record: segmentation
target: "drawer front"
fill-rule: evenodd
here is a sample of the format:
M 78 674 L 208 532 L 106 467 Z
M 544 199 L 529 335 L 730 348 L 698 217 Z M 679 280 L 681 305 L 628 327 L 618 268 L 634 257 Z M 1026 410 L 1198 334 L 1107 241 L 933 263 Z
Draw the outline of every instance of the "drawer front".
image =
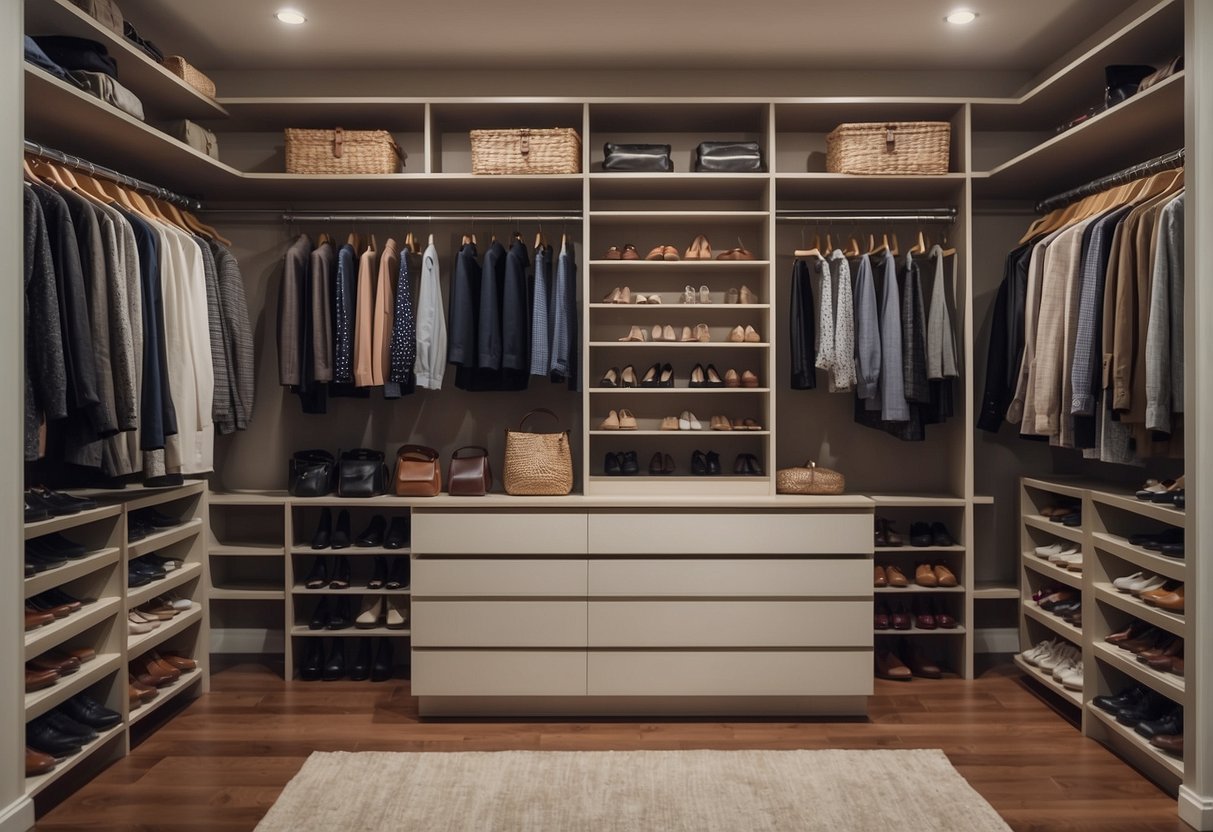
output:
M 589 646 L 596 647 L 869 647 L 873 644 L 872 604 L 864 601 L 590 601 L 589 606 Z
M 430 601 L 414 600 L 410 606 L 413 618 L 411 640 L 413 647 L 586 647 L 586 601 Z
M 584 695 L 586 691 L 586 654 L 584 650 L 570 651 L 525 651 L 429 650 L 413 649 L 411 660 L 411 688 L 413 696 L 473 696 Z
M 872 517 L 871 512 L 811 514 L 775 512 L 765 513 L 596 513 L 589 515 L 589 550 L 591 554 L 618 555 L 622 553 L 711 555 L 870 554 L 873 550 Z
M 841 696 L 871 695 L 873 691 L 872 652 L 861 651 L 805 651 L 754 652 L 702 651 L 685 652 L 673 651 L 590 651 L 588 658 L 588 694 L 593 695 L 643 696 L 695 695 L 706 696 Z
M 589 596 L 602 597 L 870 597 L 872 590 L 872 564 L 866 558 L 809 560 L 791 559 L 706 559 L 594 560 L 589 562 Z
M 471 596 L 475 597 L 542 596 L 585 597 L 587 590 L 587 560 L 449 559 L 419 557 L 412 561 L 411 586 L 413 598 Z
M 498 555 L 585 554 L 587 547 L 587 518 L 586 514 L 547 512 L 492 513 L 488 512 L 427 512 L 423 510 L 414 510 L 412 522 L 412 550 L 420 555 L 439 554 Z

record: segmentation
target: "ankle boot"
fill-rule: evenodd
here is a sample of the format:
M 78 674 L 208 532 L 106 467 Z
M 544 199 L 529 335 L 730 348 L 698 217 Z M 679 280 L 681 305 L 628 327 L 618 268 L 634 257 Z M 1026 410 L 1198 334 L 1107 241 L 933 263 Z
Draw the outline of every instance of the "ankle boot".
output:
M 394 559 L 389 576 L 385 584 L 385 588 L 391 590 L 396 590 L 408 588 L 410 581 L 410 569 L 411 563 L 410 558 L 406 556 L 402 556 Z
M 390 679 L 393 674 L 393 654 L 392 639 L 386 638 L 380 638 L 371 672 L 371 682 L 381 682 Z
M 334 549 L 342 549 L 351 546 L 351 522 L 348 510 L 342 510 L 338 516 L 336 526 L 331 536 L 331 547 Z
M 320 589 L 325 587 L 329 581 L 327 565 L 327 560 L 323 557 L 317 557 L 314 561 L 311 570 L 305 580 L 305 588 L 310 589 Z
M 409 545 L 411 521 L 409 515 L 399 515 L 392 518 L 391 523 L 383 544 L 386 549 L 401 549 Z
M 377 547 L 382 546 L 387 523 L 386 518 L 382 515 L 375 515 L 368 526 L 358 537 L 355 542 L 355 546 L 366 548 Z
M 309 625 L 309 630 L 322 630 L 327 626 L 329 619 L 328 606 L 326 598 L 321 598 L 315 607 Z
M 386 558 L 382 556 L 376 556 L 374 559 L 373 572 L 372 576 L 368 581 L 367 588 L 375 590 L 383 588 L 387 579 L 388 567 Z
M 351 619 L 349 598 L 342 597 L 334 600 L 330 607 L 330 611 L 327 622 L 326 628 L 330 630 L 338 630 L 350 628 L 352 623 Z
M 334 559 L 333 575 L 329 583 L 329 588 L 334 589 L 349 589 L 351 580 L 351 570 L 348 557 L 340 556 Z
M 358 639 L 355 656 L 349 668 L 349 678 L 353 681 L 365 681 L 370 677 L 371 655 L 371 639 Z
M 302 658 L 300 665 L 300 678 L 305 681 L 314 681 L 320 679 L 323 667 L 323 639 L 317 638 L 309 638 L 304 640 L 304 646 L 301 652 Z
M 311 548 L 315 550 L 320 550 L 329 548 L 332 530 L 332 515 L 329 507 L 322 510 L 320 521 L 311 544 Z
M 330 654 L 324 665 L 322 677 L 324 681 L 335 681 L 341 679 L 345 674 L 345 655 L 343 638 L 334 638 Z

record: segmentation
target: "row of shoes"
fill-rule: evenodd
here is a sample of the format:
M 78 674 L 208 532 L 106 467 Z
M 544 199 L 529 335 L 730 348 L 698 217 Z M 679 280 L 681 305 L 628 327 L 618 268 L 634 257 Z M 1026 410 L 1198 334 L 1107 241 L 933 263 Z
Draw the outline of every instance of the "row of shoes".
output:
M 1173 612 L 1184 613 L 1184 600 L 1185 590 L 1184 583 L 1140 571 L 1113 581 L 1113 587 L 1120 592 L 1133 595 L 1148 604 Z
M 617 453 L 609 452 L 604 456 L 604 472 L 606 476 L 639 476 L 640 470 L 637 451 L 625 451 Z M 691 457 L 690 471 L 693 476 L 720 476 L 723 472 L 719 455 L 713 451 L 705 452 L 694 450 Z M 732 472 L 734 476 L 764 476 L 763 468 L 756 455 L 748 453 L 736 454 Z M 656 451 L 651 458 L 648 471 L 650 476 L 669 476 L 677 473 L 677 466 L 671 454 Z
M 1112 696 L 1097 696 L 1091 701 L 1095 706 L 1106 712 L 1114 715 L 1119 723 L 1133 728 L 1135 732 L 1150 742 L 1151 746 L 1174 756 L 1183 757 L 1183 707 L 1142 685 L 1135 685 L 1124 689 Z
M 692 411 L 684 410 L 677 416 L 663 417 L 658 428 L 662 431 L 704 431 L 704 425 Z M 713 415 L 708 423 L 708 429 L 715 431 L 761 431 L 762 427 L 756 420 L 748 418 L 731 419 L 723 415 Z M 631 410 L 624 408 L 617 411 L 612 409 L 599 425 L 599 430 L 612 430 L 629 431 L 638 429 L 637 417 Z
M 922 548 L 936 548 L 951 547 L 958 544 L 942 522 L 913 522 L 911 526 L 908 541 L 909 545 Z M 875 521 L 874 543 L 878 547 L 904 547 L 907 543 L 907 537 L 895 531 L 893 522 L 887 519 L 877 517 Z
M 647 261 L 713 260 L 712 246 L 704 235 L 697 235 L 685 250 L 684 254 L 680 257 L 678 248 L 672 245 L 664 244 L 653 247 L 643 259 Z M 614 245 L 610 246 L 603 257 L 607 260 L 641 260 L 639 252 L 633 244 L 627 243 L 622 249 Z M 753 254 L 742 246 L 726 250 L 715 256 L 715 260 L 754 260 Z
M 348 510 L 341 510 L 338 515 L 335 528 L 331 509 L 324 508 L 311 543 L 312 550 L 321 550 L 331 548 L 336 550 L 351 547 L 351 541 L 354 547 L 369 548 L 401 549 L 408 546 L 410 535 L 411 519 L 409 515 L 398 515 L 391 518 L 390 527 L 387 518 L 383 515 L 375 515 L 367 526 L 356 538 L 352 538 L 351 529 L 351 518 Z
M 78 611 L 86 604 L 91 603 L 96 599 L 79 599 L 67 593 L 60 588 L 53 588 L 25 599 L 25 618 L 24 629 L 28 631 L 49 625 Z
M 1068 527 L 1079 527 L 1082 523 L 1081 505 L 1077 503 L 1063 502 L 1043 507 L 1040 514 L 1051 522 L 1059 523 Z
M 347 597 L 321 598 L 314 608 L 308 626 L 309 630 L 344 630 L 352 626 L 358 629 L 385 628 L 395 630 L 407 629 L 409 619 L 409 610 L 407 598 L 400 596 L 368 595 L 361 598 L 358 614 L 353 617 L 351 599 Z
M 144 539 L 152 534 L 181 525 L 185 521 L 180 517 L 164 513 L 154 508 L 146 508 L 131 513 L 128 522 L 127 536 L 128 542 L 133 543 Z
M 164 578 L 171 572 L 177 571 L 183 567 L 184 563 L 181 559 L 162 556 L 152 553 L 131 560 L 128 564 L 128 588 L 136 588 Z
M 914 583 L 919 586 L 927 588 L 950 588 L 958 586 L 958 581 L 955 575 L 945 563 L 920 563 L 916 565 Z M 874 568 L 874 588 L 908 588 L 910 583 L 907 577 L 898 566 L 892 565 L 882 566 L 877 564 Z
M 1134 654 L 1140 662 L 1159 672 L 1174 674 L 1181 677 L 1184 675 L 1184 640 L 1166 631 L 1148 625 L 1140 621 L 1136 621 L 1123 630 L 1105 637 L 1105 641 Z
M 87 547 L 71 540 L 59 533 L 52 533 L 25 541 L 24 554 L 24 577 L 28 578 L 40 573 L 66 565 L 69 561 L 81 559 L 89 554 Z
M 186 598 L 175 596 L 171 597 L 158 597 L 128 612 L 128 635 L 143 635 L 157 629 L 164 623 L 172 620 L 183 612 L 190 610 L 193 606 L 193 602 Z
M 1167 479 L 1163 480 L 1147 479 L 1142 488 L 1136 492 L 1137 499 L 1164 505 L 1169 505 L 1183 511 L 1185 507 L 1185 478 L 1181 476 L 1173 480 Z
M 135 709 L 157 697 L 160 689 L 176 683 L 182 676 L 197 670 L 197 663 L 194 659 L 179 653 L 166 651 L 161 654 L 153 650 L 143 654 L 128 664 L 128 698 L 131 710 Z
M 1028 664 L 1051 676 L 1057 682 L 1070 690 L 1081 691 L 1083 687 L 1083 663 L 1081 650 L 1073 644 L 1061 638 L 1042 641 L 1035 646 L 1020 653 L 1020 657 Z
M 121 714 L 82 693 L 70 698 L 54 709 L 26 723 L 25 758 L 25 773 L 27 777 L 42 775 L 53 771 L 58 762 L 81 751 L 84 745 L 98 738 L 99 733 L 117 726 L 121 721 Z
M 60 647 L 44 653 L 26 662 L 25 667 L 25 689 L 27 693 L 50 687 L 66 676 L 76 673 L 82 665 L 96 658 L 96 650 L 90 647 L 72 648 Z
M 874 619 L 874 629 L 879 631 L 891 629 L 903 631 L 914 629 L 922 630 L 955 629 L 959 626 L 956 619 L 937 598 L 924 598 L 915 601 L 912 606 L 905 603 L 891 603 L 877 602 L 875 606 Z
M 345 556 L 334 556 L 331 566 L 325 557 L 316 558 L 304 582 L 304 588 L 311 590 L 345 590 L 350 588 L 352 583 L 352 571 L 349 558 Z M 386 556 L 375 556 L 372 562 L 372 571 L 366 582 L 366 588 L 373 590 L 403 590 L 408 588 L 410 584 L 411 559 L 407 556 L 394 558 L 389 568 Z
M 1050 563 L 1069 571 L 1082 572 L 1083 558 L 1079 545 L 1065 541 L 1058 541 L 1052 544 L 1034 547 L 1034 554 L 1038 557 L 1046 560 Z
M 1154 532 L 1133 534 L 1129 536 L 1128 541 L 1131 545 L 1138 546 L 1147 550 L 1155 552 L 1168 557 L 1183 559 L 1185 554 L 1185 535 L 1183 529 L 1173 527 L 1161 532 Z
M 653 325 L 651 340 L 655 342 L 687 342 L 708 343 L 712 341 L 711 331 L 707 323 L 698 323 L 695 327 L 683 326 L 680 335 L 672 325 Z M 726 343 L 762 343 L 761 336 L 752 325 L 735 325 L 726 336 Z M 649 342 L 650 334 L 646 327 L 632 325 L 626 335 L 617 339 L 620 342 Z
M 893 649 L 879 647 L 874 651 L 875 674 L 877 678 L 895 681 L 911 681 L 915 678 L 928 679 L 942 679 L 944 670 L 938 663 L 926 656 L 919 645 L 914 640 L 901 639 Z
M 1077 627 L 1081 627 L 1082 597 L 1080 591 L 1066 587 L 1047 586 L 1033 593 L 1033 599 L 1041 609 Z
M 346 645 L 351 639 L 339 637 L 332 639 L 326 660 L 323 638 L 307 638 L 301 653 L 300 678 L 304 681 L 336 681 L 346 677 L 353 681 L 383 682 L 392 678 L 394 665 L 392 640 L 388 638 L 373 639 L 369 638 L 354 639 L 353 654 L 348 663 L 346 659 Z
M 644 294 L 640 293 L 633 294 L 629 286 L 614 288 L 603 297 L 602 304 L 662 305 L 664 301 L 660 295 L 655 293 Z M 744 284 L 740 288 L 730 287 L 725 293 L 725 305 L 750 305 L 758 303 L 757 295 Z M 681 294 L 681 303 L 686 304 L 712 304 L 712 294 L 708 285 L 701 285 L 698 289 L 687 284 Z
M 42 521 L 55 517 L 73 515 L 85 510 L 97 508 L 97 502 L 89 498 L 81 498 L 64 492 L 54 491 L 44 486 L 37 486 L 25 490 L 24 496 L 24 522 L 29 523 Z
M 647 388 L 675 388 L 676 376 L 671 364 L 655 363 L 638 379 L 634 365 L 628 364 L 621 369 L 613 366 L 605 372 L 598 382 L 598 387 L 614 389 Z M 740 373 L 731 368 L 721 375 L 713 363 L 705 366 L 697 362 L 688 377 L 688 388 L 759 388 L 759 377 L 748 368 Z

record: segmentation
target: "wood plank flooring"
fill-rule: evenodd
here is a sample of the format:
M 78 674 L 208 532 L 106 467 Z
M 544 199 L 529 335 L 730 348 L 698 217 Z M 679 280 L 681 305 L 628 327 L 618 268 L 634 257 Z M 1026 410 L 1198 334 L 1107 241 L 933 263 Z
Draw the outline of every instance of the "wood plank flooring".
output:
M 581 721 L 419 720 L 407 683 L 283 683 L 275 668 L 244 659 L 214 673 L 212 692 L 182 709 L 121 760 L 40 819 L 37 830 L 247 830 L 253 828 L 312 751 L 569 750 L 871 748 L 942 748 L 959 771 L 1014 829 L 1024 832 L 1179 832 L 1190 829 L 1178 820 L 1175 801 L 1099 744 L 1086 738 L 1028 690 L 1014 667 L 996 667 L 974 681 L 877 682 L 868 721 L 728 721 L 669 720 L 637 722 L 620 719 Z M 880 799 L 877 783 L 865 799 Z

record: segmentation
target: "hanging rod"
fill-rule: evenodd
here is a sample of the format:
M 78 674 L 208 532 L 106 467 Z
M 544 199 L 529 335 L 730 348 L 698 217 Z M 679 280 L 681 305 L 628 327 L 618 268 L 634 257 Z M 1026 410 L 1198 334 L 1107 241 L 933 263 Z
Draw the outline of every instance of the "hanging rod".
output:
M 352 213 L 323 213 L 305 212 L 281 213 L 282 222 L 318 222 L 341 223 L 377 222 L 507 222 L 519 221 L 542 222 L 558 222 L 581 221 L 584 217 L 579 213 L 543 213 L 508 211 L 485 211 L 473 213 L 434 210 L 423 214 L 402 214 L 386 212 Z
M 50 148 L 29 140 L 24 140 L 25 152 L 87 173 L 92 176 L 104 178 L 131 189 L 147 193 L 159 199 L 173 203 L 194 211 L 200 210 L 201 204 L 196 200 L 178 194 L 103 166 L 97 165 L 87 160 Z
M 1111 187 L 1167 170 L 1182 166 L 1185 159 L 1185 150 L 1181 148 L 1092 181 L 1038 202 L 1035 209 L 1038 214 L 1044 214 L 1105 190 Z
M 956 221 L 957 211 L 952 207 L 942 209 L 918 209 L 908 213 L 876 212 L 867 212 L 859 211 L 847 213 L 840 213 L 829 210 L 798 210 L 776 211 L 776 220 L 782 222 L 852 222 L 856 223 L 887 222 L 944 223 L 952 224 Z

